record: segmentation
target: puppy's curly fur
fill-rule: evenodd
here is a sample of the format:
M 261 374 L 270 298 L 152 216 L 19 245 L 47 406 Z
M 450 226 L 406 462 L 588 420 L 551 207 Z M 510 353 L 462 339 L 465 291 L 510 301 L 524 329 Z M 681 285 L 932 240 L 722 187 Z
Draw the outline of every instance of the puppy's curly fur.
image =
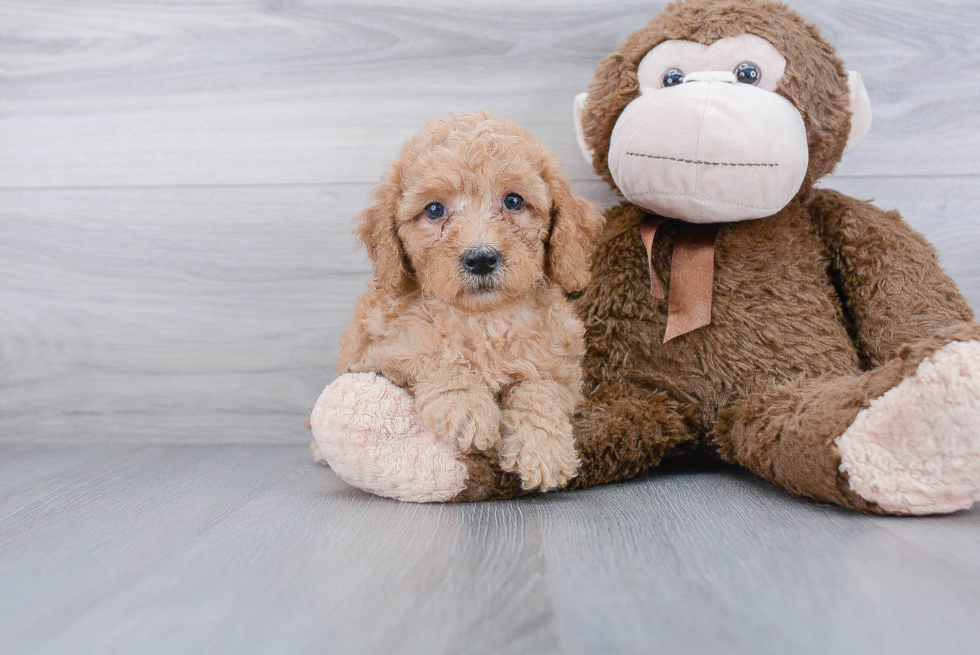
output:
M 565 485 L 580 466 L 573 443 L 570 419 L 581 397 L 584 328 L 565 295 L 583 290 L 589 280 L 590 260 L 603 219 L 600 208 L 574 195 L 558 158 L 523 128 L 481 112 L 433 121 L 407 142 L 374 193 L 374 202 L 356 218 L 358 235 L 374 264 L 375 277 L 357 304 L 353 320 L 342 340 L 338 372 L 377 372 L 413 393 L 423 420 L 439 435 L 455 439 L 463 451 L 495 452 L 502 469 L 520 474 L 524 488 L 544 491 Z M 490 274 L 475 274 L 462 263 L 466 253 L 495 251 L 498 265 Z M 521 209 L 505 208 L 504 199 L 516 193 L 524 200 Z M 434 202 L 445 207 L 444 217 L 432 218 L 425 211 Z

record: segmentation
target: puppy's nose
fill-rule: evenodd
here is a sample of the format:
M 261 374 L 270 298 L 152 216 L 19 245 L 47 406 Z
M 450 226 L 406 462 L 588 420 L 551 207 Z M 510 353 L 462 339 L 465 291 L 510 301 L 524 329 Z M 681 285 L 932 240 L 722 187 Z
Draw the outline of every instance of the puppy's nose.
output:
M 464 268 L 467 272 L 474 275 L 483 276 L 488 275 L 495 271 L 499 265 L 500 259 L 498 252 L 492 248 L 488 247 L 472 248 L 464 254 L 461 261 Z

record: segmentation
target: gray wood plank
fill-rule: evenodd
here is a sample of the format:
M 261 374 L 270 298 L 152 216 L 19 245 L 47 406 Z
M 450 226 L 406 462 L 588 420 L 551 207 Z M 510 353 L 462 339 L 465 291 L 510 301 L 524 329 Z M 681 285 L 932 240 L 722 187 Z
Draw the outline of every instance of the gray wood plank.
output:
M 485 109 L 524 124 L 558 152 L 576 179 L 594 179 L 575 147 L 570 115 L 571 99 L 588 84 L 594 65 L 628 33 L 643 25 L 665 2 L 449 2 L 269 3 L 247 0 L 162 4 L 148 0 L 123 3 L 8 0 L 0 6 L 0 42 L 4 43 L 0 103 L 0 187 L 373 182 L 397 146 L 427 121 L 451 111 Z M 869 140 L 840 167 L 842 175 L 979 174 L 980 114 L 973 108 L 980 93 L 980 41 L 973 37 L 980 22 L 980 5 L 970 0 L 922 3 L 915 0 L 798 0 L 791 4 L 823 29 L 852 67 L 863 72 L 877 114 Z
M 275 438 L 301 439 L 312 401 L 332 375 L 336 345 L 370 270 L 350 235 L 349 218 L 363 205 L 368 185 L 339 192 L 335 188 L 289 187 L 266 190 L 233 188 L 208 189 L 46 192 L 29 195 L 5 193 L 0 221 L 8 238 L 0 241 L 0 277 L 6 281 L 0 293 L 0 345 L 3 429 L 66 440 L 101 433 L 109 437 L 142 439 L 177 429 L 191 439 L 265 440 Z
M 66 457 L 64 446 L 56 445 L 40 446 L 34 443 L 13 443 L 5 445 L 2 452 L 5 460 L 4 474 L 0 481 L 0 521 L 21 511 L 37 501 L 71 485 L 75 485 L 83 478 L 90 477 L 92 468 L 102 465 L 108 460 L 116 460 L 136 450 L 138 446 L 130 444 L 106 444 L 102 447 L 75 449 Z
M 157 445 L 92 468 L 90 479 L 0 523 L 0 639 L 9 653 L 336 652 L 381 653 L 632 653 L 636 652 L 813 653 L 973 653 L 980 637 L 980 509 L 942 518 L 898 519 L 862 516 L 792 497 L 744 473 L 724 468 L 675 470 L 617 485 L 509 502 L 424 506 L 397 503 L 360 493 L 310 462 L 304 446 L 199 446 Z M 959 541 L 955 558 L 925 542 L 956 534 Z M 0 444 L 0 480 L 16 465 L 8 444 Z M 85 457 L 103 444 L 65 450 L 63 458 Z M 53 461 L 52 446 L 33 445 Z
M 4 445 L 3 453 L 6 464 L 3 476 L 0 480 L 0 516 L 4 516 L 8 513 L 3 504 L 13 495 L 20 493 L 24 490 L 31 492 L 37 487 L 58 479 L 78 468 L 84 468 L 98 461 L 122 455 L 138 447 L 131 444 L 106 444 L 104 448 L 79 450 L 70 457 L 60 457 L 63 446 L 59 445 L 40 446 L 34 443 L 12 443 Z
M 31 500 L 0 518 L 0 621 L 0 639 L 6 653 L 11 645 L 36 643 L 51 637 L 51 624 L 66 625 L 177 552 L 232 514 L 243 504 L 291 471 L 296 461 L 296 448 L 265 447 L 249 451 L 230 446 L 144 446 L 119 454 L 112 445 L 59 447 L 35 445 L 50 467 L 56 467 L 61 459 L 87 464 L 85 474 L 45 485 Z M 3 473 L 19 466 L 18 458 L 0 456 Z M 74 652 L 91 652 L 82 647 Z M 2 447 L 5 456 L 11 446 Z
M 330 470 L 313 465 L 304 447 L 160 446 L 145 448 L 137 463 L 123 462 L 112 477 L 96 477 L 85 495 L 66 494 L 40 512 L 24 513 L 17 522 L 0 521 L 0 593 L 6 601 L 0 612 L 0 640 L 17 653 L 83 652 L 122 653 L 288 652 L 441 653 L 557 652 L 536 535 L 526 530 L 520 505 L 420 506 L 400 504 L 357 492 L 340 482 Z
M 676 472 L 593 490 L 591 496 L 557 495 L 540 506 L 541 529 L 553 599 L 571 653 L 642 652 L 654 643 L 657 653 L 725 652 L 734 653 L 973 653 L 980 635 L 975 618 L 980 595 L 977 589 L 979 556 L 976 539 L 980 524 L 978 511 L 941 519 L 928 519 L 899 524 L 891 519 L 866 517 L 792 498 L 747 473 L 721 470 L 698 474 Z M 907 527 L 926 534 L 939 522 L 974 537 L 955 563 L 903 538 Z
M 303 423 L 322 387 L 333 378 L 337 344 L 371 269 L 350 235 L 350 218 L 363 206 L 371 184 L 325 186 L 99 189 L 0 191 L 0 280 L 0 440 L 139 441 L 297 442 L 308 438 Z M 975 198 L 980 197 L 978 178 L 945 179 L 834 179 L 826 184 L 901 212 L 939 246 L 945 265 L 974 305 L 980 307 L 980 236 L 974 228 Z M 581 194 L 608 205 L 616 200 L 601 181 L 575 184 Z

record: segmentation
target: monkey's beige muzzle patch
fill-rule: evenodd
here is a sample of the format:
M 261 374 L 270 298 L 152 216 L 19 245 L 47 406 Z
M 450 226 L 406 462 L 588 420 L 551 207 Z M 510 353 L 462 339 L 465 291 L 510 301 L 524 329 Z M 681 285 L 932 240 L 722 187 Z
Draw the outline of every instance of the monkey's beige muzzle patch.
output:
M 639 96 L 625 108 L 612 133 L 607 163 L 616 185 L 629 201 L 655 214 L 694 223 L 712 223 L 748 220 L 773 215 L 789 203 L 801 187 L 809 162 L 807 135 L 802 116 L 786 98 L 756 87 L 723 81 L 693 79 L 678 86 Z

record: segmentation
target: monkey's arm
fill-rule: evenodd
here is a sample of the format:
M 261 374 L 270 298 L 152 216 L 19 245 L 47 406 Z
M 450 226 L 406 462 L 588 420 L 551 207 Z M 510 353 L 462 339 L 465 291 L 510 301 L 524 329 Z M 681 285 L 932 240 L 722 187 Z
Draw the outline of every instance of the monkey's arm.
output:
M 896 211 L 883 211 L 866 202 L 856 200 L 832 190 L 818 190 L 809 203 L 810 215 L 820 230 L 830 255 L 832 270 L 844 310 L 860 352 L 871 366 L 878 366 L 893 357 L 902 345 L 915 343 L 929 337 L 941 328 L 973 320 L 973 312 L 953 281 L 940 267 L 934 247 L 906 223 Z

